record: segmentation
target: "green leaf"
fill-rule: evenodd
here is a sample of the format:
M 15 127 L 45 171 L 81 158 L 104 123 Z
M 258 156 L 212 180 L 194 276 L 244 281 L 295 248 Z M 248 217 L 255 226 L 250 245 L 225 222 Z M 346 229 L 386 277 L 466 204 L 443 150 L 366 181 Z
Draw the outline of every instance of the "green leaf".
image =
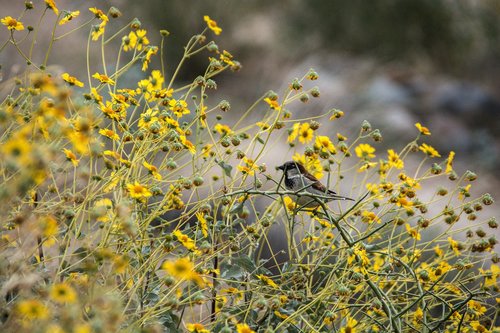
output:
M 223 161 L 216 161 L 218 165 L 222 168 L 226 176 L 231 177 L 231 172 L 233 168 L 232 166 L 228 164 Z
M 254 262 L 249 256 L 245 255 L 242 255 L 238 257 L 231 258 L 233 265 L 236 265 L 242 268 L 247 272 L 252 274 L 253 273 L 257 271 L 257 267 Z

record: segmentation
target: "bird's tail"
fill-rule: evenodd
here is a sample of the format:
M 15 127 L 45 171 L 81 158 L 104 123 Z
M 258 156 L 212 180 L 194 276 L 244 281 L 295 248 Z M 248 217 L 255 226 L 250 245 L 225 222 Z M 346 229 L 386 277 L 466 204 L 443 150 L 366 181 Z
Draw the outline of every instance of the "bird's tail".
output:
M 332 197 L 334 201 L 335 200 L 339 200 L 356 201 L 353 199 L 348 197 L 342 196 L 337 195 L 335 192 L 331 191 L 329 191 L 328 195 Z

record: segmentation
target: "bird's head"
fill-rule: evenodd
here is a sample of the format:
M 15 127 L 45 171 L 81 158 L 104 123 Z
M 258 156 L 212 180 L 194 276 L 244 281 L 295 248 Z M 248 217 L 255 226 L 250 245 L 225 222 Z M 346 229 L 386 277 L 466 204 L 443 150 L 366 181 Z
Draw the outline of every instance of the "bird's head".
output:
M 306 171 L 305 167 L 301 164 L 301 163 L 293 161 L 289 161 L 287 162 L 286 162 L 282 165 L 277 167 L 277 169 L 281 170 L 285 173 L 287 173 L 290 171 L 295 170 L 299 173 L 305 173 Z

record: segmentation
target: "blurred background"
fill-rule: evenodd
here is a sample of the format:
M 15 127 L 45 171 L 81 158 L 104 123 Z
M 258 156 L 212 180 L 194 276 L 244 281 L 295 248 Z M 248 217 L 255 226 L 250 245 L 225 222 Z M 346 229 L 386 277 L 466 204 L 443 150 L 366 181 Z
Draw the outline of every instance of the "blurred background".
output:
M 183 46 L 191 36 L 204 28 L 203 15 L 210 15 L 224 31 L 216 40 L 220 50 L 227 49 L 244 65 L 239 73 L 227 73 L 217 78 L 218 89 L 211 101 L 226 99 L 231 103 L 231 116 L 235 119 L 270 88 L 280 93 L 294 77 L 301 77 L 312 67 L 320 74 L 317 82 L 322 97 L 300 107 L 308 116 L 318 114 L 334 107 L 343 110 L 346 115 L 339 128 L 332 128 L 332 136 L 338 131 L 350 137 L 356 136 L 362 120 L 366 119 L 382 131 L 384 142 L 376 148 L 382 152 L 385 145 L 399 149 L 416 135 L 415 122 L 420 122 L 433 132 L 426 141 L 439 150 L 445 158 L 451 149 L 457 152 L 455 168 L 460 175 L 468 169 L 479 173 L 479 179 L 470 190 L 474 197 L 488 191 L 499 201 L 500 194 L 500 0 L 407 0 L 351 1 L 333 0 L 243 1 L 221 0 L 206 1 L 184 0 L 150 0 L 69 1 L 55 0 L 59 9 L 80 10 L 82 14 L 75 21 L 57 29 L 63 33 L 88 19 L 88 7 L 94 5 L 106 12 L 111 5 L 119 8 L 124 15 L 118 21 L 123 25 L 135 17 L 139 17 L 153 45 L 160 42 L 159 29 L 167 29 L 170 33 L 165 45 L 167 72 L 171 74 L 181 56 Z M 55 44 L 51 63 L 80 78 L 86 77 L 84 51 L 89 29 L 82 30 Z M 13 77 L 26 67 L 10 46 L 0 54 L 3 81 Z M 206 56 L 191 58 L 180 74 L 180 81 L 191 82 L 207 65 Z M 24 1 L 0 0 L 3 15 L 18 16 L 24 7 Z M 39 41 L 48 40 L 55 14 L 49 13 L 40 33 Z M 27 12 L 21 21 L 34 26 L 41 10 Z M 93 43 L 91 63 L 99 64 L 98 43 Z M 130 80 L 143 75 L 139 66 L 130 73 Z M 7 29 L 1 29 L 1 41 L 8 39 Z M 34 55 L 42 61 L 46 47 L 41 47 L 41 53 Z M 45 6 L 43 1 L 32 1 L 38 9 Z M 499 216 L 498 208 L 493 214 Z

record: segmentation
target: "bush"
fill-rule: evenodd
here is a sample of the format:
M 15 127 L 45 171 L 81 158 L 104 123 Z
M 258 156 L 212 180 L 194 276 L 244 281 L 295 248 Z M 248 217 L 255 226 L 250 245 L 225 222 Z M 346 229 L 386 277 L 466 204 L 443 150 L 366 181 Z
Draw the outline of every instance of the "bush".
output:
M 242 67 L 228 51 L 221 50 L 209 36 L 222 33 L 216 22 L 206 16 L 207 28 L 189 40 L 173 77 L 164 76 L 163 46 L 169 32 L 161 30 L 159 47 L 150 44 L 153 38 L 136 19 L 121 27 L 117 8 L 105 12 L 91 7 L 88 21 L 59 36 L 57 27 L 71 22 L 80 12 L 59 11 L 53 1 L 46 0 L 39 22 L 54 21 L 49 44 L 37 43 L 36 48 L 48 48 L 42 63 L 31 57 L 38 31 L 9 16 L 1 20 L 11 34 L 2 49 L 13 48 L 27 63 L 26 72 L 4 84 L 11 88 L 0 107 L 0 151 L 2 227 L 0 245 L 2 332 L 43 332 L 184 331 L 197 332 L 330 332 L 497 331 L 498 256 L 492 252 L 497 240 L 485 230 L 498 227 L 495 218 L 481 217 L 481 208 L 494 202 L 488 193 L 473 199 L 469 190 L 477 176 L 469 170 L 460 176 L 453 168 L 453 151 L 445 158 L 424 140 L 431 131 L 417 123 L 416 139 L 397 152 L 394 148 L 377 155 L 372 143 L 382 140 L 382 134 L 365 120 L 357 136 L 351 140 L 339 133 L 333 136 L 322 135 L 321 122 L 340 122 L 344 112 L 333 109 L 314 119 L 290 110 L 320 96 L 319 88 L 310 84 L 319 77 L 313 69 L 293 81 L 283 93 L 268 92 L 229 127 L 222 116 L 232 108 L 227 101 L 212 102 L 207 96 L 217 87 L 214 77 L 222 72 Z M 317 208 L 301 207 L 290 198 L 307 192 L 307 187 L 292 191 L 284 188 L 283 175 L 261 162 L 273 156 L 285 160 L 288 153 L 323 183 L 339 190 L 348 186 L 354 201 L 336 201 L 329 206 L 316 194 Z M 81 81 L 70 74 L 46 70 L 54 42 L 88 27 L 87 78 Z M 189 84 L 178 84 L 175 77 L 187 58 L 209 53 L 206 71 Z M 140 66 L 144 77 L 133 84 L 121 83 L 126 72 Z M 89 48 L 98 44 L 103 63 L 90 64 Z M 272 239 L 272 229 L 285 237 L 285 256 Z M 161 58 L 159 69 L 150 68 L 155 55 Z M 120 50 L 112 49 L 113 41 L 121 38 Z M 111 64 L 105 61 L 114 52 L 117 59 Z M 410 166 L 410 159 L 420 159 L 419 165 Z M 291 150 L 285 153 L 282 148 L 288 144 Z

